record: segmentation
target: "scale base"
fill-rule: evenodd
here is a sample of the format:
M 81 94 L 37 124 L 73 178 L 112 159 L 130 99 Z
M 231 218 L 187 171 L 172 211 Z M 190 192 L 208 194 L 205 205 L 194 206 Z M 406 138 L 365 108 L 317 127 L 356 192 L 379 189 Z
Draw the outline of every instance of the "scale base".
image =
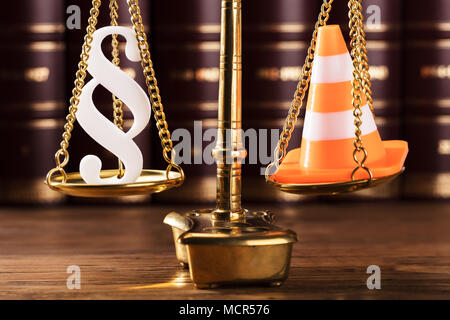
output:
M 184 214 L 172 213 L 166 216 L 164 222 L 172 227 L 175 244 L 177 258 L 182 266 L 190 269 L 191 278 L 197 288 L 202 289 L 208 289 L 222 286 L 245 285 L 256 285 L 279 286 L 285 281 L 288 275 L 293 244 L 297 241 L 297 235 L 293 231 L 280 229 L 272 224 L 274 215 L 266 211 L 256 212 L 245 212 L 245 218 L 235 222 L 213 220 L 213 210 L 200 210 Z

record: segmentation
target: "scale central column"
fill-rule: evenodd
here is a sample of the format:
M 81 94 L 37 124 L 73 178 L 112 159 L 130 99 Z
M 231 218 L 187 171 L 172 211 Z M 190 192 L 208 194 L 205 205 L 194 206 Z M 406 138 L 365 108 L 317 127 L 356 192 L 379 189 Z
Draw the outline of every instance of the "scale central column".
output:
M 242 31 L 241 27 L 242 5 L 241 0 L 222 0 L 221 46 L 220 59 L 220 82 L 218 104 L 218 127 L 217 144 L 212 152 L 217 164 L 217 205 L 213 216 L 213 220 L 226 221 L 245 220 L 245 215 L 241 205 L 241 167 L 247 153 L 242 144 Z
M 216 146 L 212 152 L 217 164 L 217 204 L 214 210 L 196 210 L 183 214 L 172 212 L 166 216 L 165 223 L 172 227 L 178 260 L 185 266 L 189 266 L 191 277 L 197 288 L 211 288 L 223 285 L 237 285 L 260 284 L 278 286 L 287 278 L 293 243 L 297 241 L 297 235 L 289 230 L 284 230 L 272 224 L 274 215 L 267 211 L 246 211 L 241 206 L 241 170 L 243 161 L 247 155 L 242 142 L 242 41 L 241 0 L 222 0 L 221 50 L 220 65 L 220 82 L 218 114 L 218 132 Z

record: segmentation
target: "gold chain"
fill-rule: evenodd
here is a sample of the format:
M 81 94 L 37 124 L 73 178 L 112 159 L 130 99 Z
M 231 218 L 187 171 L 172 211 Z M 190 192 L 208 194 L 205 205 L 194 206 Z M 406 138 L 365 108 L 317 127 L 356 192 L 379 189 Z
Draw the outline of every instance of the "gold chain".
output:
M 349 22 L 351 42 L 350 43 L 354 69 L 353 72 L 352 89 L 353 103 L 354 112 L 353 110 L 355 129 L 355 136 L 353 158 L 357 165 L 353 171 L 351 177 L 354 182 L 356 179 L 356 173 L 360 170 L 366 171 L 369 175 L 369 181 L 372 181 L 373 175 L 370 169 L 365 166 L 368 156 L 367 149 L 364 148 L 362 140 L 362 133 L 361 129 L 363 113 L 361 109 L 362 105 L 362 94 L 367 95 L 368 103 L 371 99 L 370 82 L 370 75 L 368 78 L 368 68 L 366 52 L 367 52 L 366 46 L 365 35 L 363 29 L 362 0 L 350 0 L 348 4 L 349 8 Z
M 64 169 L 69 161 L 69 151 L 68 153 L 69 144 L 76 119 L 76 114 L 80 100 L 79 99 L 85 83 L 85 79 L 87 75 L 86 71 L 88 66 L 89 55 L 93 38 L 93 34 L 96 30 L 97 20 L 99 13 L 99 9 L 101 5 L 101 0 L 92 0 L 92 8 L 90 11 L 90 15 L 82 48 L 82 52 L 80 56 L 81 60 L 78 65 L 78 70 L 76 73 L 76 79 L 74 83 L 75 84 L 70 101 L 69 113 L 66 118 L 66 123 L 64 127 L 63 139 L 59 146 L 61 147 L 55 154 L 56 167 L 47 174 L 46 182 L 51 188 L 51 179 L 54 174 L 59 173 L 62 177 L 62 181 L 63 183 L 67 182 L 67 174 Z
M 113 95 L 114 109 L 114 123 L 119 129 L 124 130 L 123 126 L 124 122 L 123 117 L 124 116 L 123 111 L 123 102 L 119 99 Z M 118 38 L 118 34 L 112 34 L 112 55 L 113 59 L 112 61 L 115 66 L 119 67 L 120 63 L 119 53 L 118 44 L 119 46 Z M 111 26 L 118 26 L 117 18 L 119 17 L 118 12 L 119 7 L 117 1 L 118 0 L 110 0 L 110 10 Z
M 169 174 L 172 168 L 176 169 L 184 179 L 184 173 L 181 167 L 175 164 L 173 154 L 173 144 L 162 102 L 158 85 L 154 70 L 146 34 L 144 28 L 138 0 L 128 0 L 129 10 L 134 31 L 135 31 L 138 44 L 140 50 L 141 62 L 143 69 L 143 73 L 145 77 L 149 95 L 152 102 L 152 108 L 162 146 L 164 159 L 169 164 L 166 170 L 167 177 L 169 178 Z
M 373 94 L 372 90 L 371 77 L 369 71 L 370 67 L 369 66 L 367 54 L 367 48 L 366 37 L 364 29 L 363 17 L 362 12 L 362 7 L 360 3 L 356 10 L 352 10 L 352 3 L 350 0 L 349 5 L 349 26 L 351 31 L 353 23 L 357 23 L 357 27 L 360 34 L 360 39 L 361 44 L 359 53 L 361 58 L 361 71 L 362 83 L 363 91 L 366 97 L 369 106 L 373 114 L 374 114 L 373 100 L 372 96 Z M 358 19 L 352 22 L 352 18 L 355 14 Z M 350 32 L 350 36 L 352 36 L 352 32 Z
M 315 25 L 315 29 L 313 33 L 312 38 L 302 70 L 301 74 L 301 78 L 299 82 L 287 117 L 283 129 L 275 154 L 275 161 L 267 167 L 265 175 L 268 181 L 270 177 L 270 171 L 274 166 L 278 166 L 283 160 L 286 155 L 288 146 L 298 118 L 307 91 L 309 87 L 312 71 L 312 66 L 315 56 L 318 32 L 319 27 L 326 25 L 329 18 L 332 7 L 333 0 L 324 0 L 321 7 L 321 11 L 318 17 L 318 20 Z
M 113 109 L 114 123 L 120 130 L 124 131 L 124 119 L 123 102 L 119 99 L 113 94 L 112 96 L 113 102 Z M 120 66 L 118 34 L 112 34 L 112 61 L 114 65 L 118 67 Z M 110 10 L 111 26 L 118 26 L 118 22 L 117 20 L 119 16 L 118 12 L 119 6 L 117 0 L 110 0 L 110 4 L 109 6 Z M 118 163 L 119 172 L 118 177 L 119 178 L 123 177 L 125 173 L 123 164 L 119 158 Z

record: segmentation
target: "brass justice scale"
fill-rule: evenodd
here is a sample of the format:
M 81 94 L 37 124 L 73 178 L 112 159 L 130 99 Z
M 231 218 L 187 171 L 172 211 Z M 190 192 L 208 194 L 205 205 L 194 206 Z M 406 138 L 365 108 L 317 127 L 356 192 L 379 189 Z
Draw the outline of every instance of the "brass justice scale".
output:
M 192 279 L 197 288 L 210 288 L 223 285 L 240 285 L 257 284 L 275 286 L 281 285 L 288 275 L 293 244 L 297 241 L 297 235 L 289 230 L 284 230 L 273 225 L 274 215 L 267 211 L 249 212 L 241 207 L 241 165 L 247 154 L 242 144 L 241 129 L 242 37 L 242 0 L 222 0 L 220 78 L 217 145 L 212 152 L 217 164 L 217 205 L 215 209 L 194 211 L 186 213 L 169 213 L 163 221 L 172 227 L 177 257 L 182 265 L 189 268 Z M 137 38 L 149 95 L 163 149 L 163 156 L 168 164 L 167 170 L 143 170 L 141 175 L 135 183 L 124 185 L 87 185 L 78 173 L 66 173 L 64 169 L 69 160 L 68 148 L 87 69 L 92 36 L 95 31 L 101 0 L 93 0 L 92 8 L 70 107 L 61 148 L 56 154 L 56 167 L 49 172 L 46 182 L 51 189 L 73 196 L 94 197 L 109 197 L 156 193 L 180 186 L 184 180 L 183 170 L 175 163 L 173 145 L 164 112 L 137 0 L 128 0 L 132 24 Z M 266 175 L 267 182 L 284 191 L 305 194 L 333 194 L 371 187 L 394 178 L 394 176 L 378 179 L 374 179 L 369 169 L 354 155 L 355 161 L 358 165 L 349 182 L 329 184 L 285 185 L 274 182 L 269 170 L 283 161 L 289 140 L 310 81 L 312 65 L 319 27 L 326 25 L 333 0 L 324 0 L 297 91 L 277 149 L 275 162 L 269 166 Z M 367 61 L 362 19 L 361 0 L 349 0 L 352 45 L 356 53 L 353 57 L 366 72 L 354 72 L 354 86 L 359 83 L 372 104 Z M 122 103 L 114 96 L 115 125 L 121 130 Z M 125 170 L 119 160 L 119 169 L 101 171 L 101 177 L 122 176 Z M 117 26 L 117 0 L 110 0 L 111 25 Z M 361 169 L 367 171 L 370 176 L 368 180 L 354 180 L 354 173 Z M 113 63 L 118 66 L 117 36 L 113 36 Z M 354 152 L 365 152 L 361 142 L 360 148 Z

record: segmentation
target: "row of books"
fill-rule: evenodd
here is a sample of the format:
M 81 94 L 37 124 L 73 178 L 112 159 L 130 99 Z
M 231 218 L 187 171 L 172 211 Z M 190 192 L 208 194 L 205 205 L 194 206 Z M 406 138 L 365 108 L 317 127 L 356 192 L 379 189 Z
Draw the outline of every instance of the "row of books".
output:
M 425 6 L 420 0 L 363 0 L 363 6 L 378 127 L 383 139 L 407 139 L 411 149 L 404 177 L 389 185 L 354 194 L 336 197 L 342 199 L 450 198 L 450 33 L 450 2 L 443 0 L 429 0 Z M 59 145 L 90 8 L 91 1 L 78 1 L 81 15 L 81 29 L 68 29 L 65 22 L 77 12 L 68 10 L 73 1 L 47 0 L 33 0 L 14 4 L 20 15 L 12 17 L 4 10 L 0 15 L 2 56 L 0 63 L 0 79 L 3 90 L 3 118 L 0 122 L 0 132 L 5 139 L 0 191 L 0 202 L 5 203 L 58 203 L 68 199 L 47 189 L 43 182 L 46 172 L 55 165 L 53 156 Z M 268 162 L 277 137 L 276 133 L 282 126 L 294 93 L 322 0 L 260 0 L 243 2 L 244 62 L 243 101 L 244 129 L 267 130 L 275 132 L 274 139 L 247 142 L 247 146 L 256 144 L 268 154 L 255 165 L 244 165 L 243 197 L 249 201 L 287 202 L 310 199 L 287 195 L 265 185 L 261 170 Z M 151 50 L 170 129 L 183 128 L 200 135 L 216 126 L 219 72 L 220 0 L 167 0 L 163 1 L 139 0 L 151 44 Z M 193 148 L 191 154 L 194 164 L 182 166 L 186 172 L 186 184 L 181 188 L 154 196 L 152 201 L 163 203 L 206 203 L 215 201 L 215 164 L 195 163 L 204 151 L 200 148 Z M 76 126 L 71 142 L 69 171 L 76 171 L 82 156 L 92 152 L 101 156 L 104 166 L 111 168 L 117 166 L 117 160 Z M 136 139 L 146 158 L 145 167 L 164 168 L 156 127 L 152 126 Z M 340 24 L 344 32 L 348 34 L 348 9 L 346 0 L 335 0 L 328 24 Z M 101 112 L 112 119 L 112 94 L 101 88 L 96 91 L 94 99 Z M 121 67 L 144 86 L 140 65 L 128 61 L 121 51 Z M 130 25 L 126 0 L 119 0 L 119 24 Z M 103 2 L 98 26 L 110 25 L 108 2 Z M 297 148 L 301 142 L 302 125 L 300 119 L 290 145 Z M 146 202 L 150 199 L 139 197 L 125 201 Z M 132 116 L 126 112 L 126 124 L 132 123 Z M 111 51 L 110 43 L 105 43 L 105 54 Z M 194 121 L 203 121 L 200 130 L 194 125 Z

